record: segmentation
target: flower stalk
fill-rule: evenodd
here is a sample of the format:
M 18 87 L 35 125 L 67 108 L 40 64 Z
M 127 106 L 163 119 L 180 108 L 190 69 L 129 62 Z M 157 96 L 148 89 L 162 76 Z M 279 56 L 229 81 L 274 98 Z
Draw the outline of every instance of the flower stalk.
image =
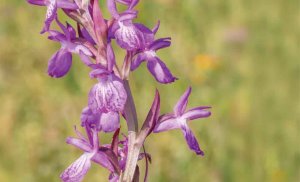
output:
M 150 154 L 145 152 L 145 141 L 151 134 L 176 129 L 181 130 L 189 148 L 198 155 L 204 155 L 192 131 L 188 126 L 188 121 L 210 116 L 209 106 L 204 106 L 186 109 L 191 91 L 190 87 L 180 98 L 171 113 L 160 114 L 160 95 L 157 89 L 147 116 L 139 129 L 137 114 L 133 96 L 130 88 L 129 77 L 132 72 L 139 68 L 144 61 L 150 73 L 159 84 L 170 84 L 177 80 L 165 64 L 158 56 L 156 52 L 171 45 L 171 37 L 155 38 L 160 25 L 160 21 L 151 29 L 140 23 L 135 22 L 138 12 L 135 8 L 140 0 L 106 0 L 111 17 L 104 19 L 98 0 L 27 0 L 30 4 L 47 7 L 47 11 L 42 34 L 47 33 L 50 40 L 60 43 L 61 47 L 50 59 L 48 63 L 48 75 L 54 78 L 65 77 L 71 68 L 73 60 L 73 55 L 78 55 L 83 64 L 91 69 L 89 77 L 95 80 L 95 84 L 90 88 L 87 105 L 81 111 L 80 124 L 85 135 L 75 128 L 76 137 L 68 137 L 66 142 L 81 150 L 83 154 L 61 173 L 60 178 L 63 182 L 81 182 L 89 170 L 93 163 L 99 165 L 108 170 L 110 174 L 108 178 L 109 182 L 138 182 L 140 178 L 139 161 L 145 158 L 146 166 L 144 181 L 147 181 L 148 174 L 148 164 L 151 160 Z M 127 52 L 121 67 L 116 63 L 115 48 L 111 45 L 114 40 L 120 49 Z M 60 22 L 57 11 L 61 10 L 77 24 L 76 30 L 68 23 L 64 24 Z M 99 142 L 99 133 L 113 133 L 112 143 L 105 144 Z M 120 121 L 121 116 L 125 119 L 127 124 L 127 130 L 121 132 Z M 122 13 L 117 9 L 117 3 L 126 7 Z M 51 25 L 56 22 L 60 30 L 53 29 Z M 125 133 L 120 136 L 120 132 Z M 142 147 L 144 152 L 140 151 Z

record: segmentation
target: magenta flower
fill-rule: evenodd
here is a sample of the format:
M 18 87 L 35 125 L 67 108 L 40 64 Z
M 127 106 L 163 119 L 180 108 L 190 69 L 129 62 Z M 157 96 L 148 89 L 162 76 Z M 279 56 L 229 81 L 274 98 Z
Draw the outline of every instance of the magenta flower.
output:
M 211 112 L 206 110 L 210 108 L 211 107 L 205 106 L 198 107 L 185 111 L 188 102 L 188 98 L 191 92 L 191 88 L 189 87 L 186 91 L 181 97 L 175 106 L 172 113 L 167 114 L 160 116 L 159 120 L 154 130 L 155 133 L 166 131 L 174 129 L 181 129 L 188 145 L 190 149 L 194 151 L 197 155 L 204 155 L 204 153 L 200 148 L 198 143 L 194 135 L 186 123 L 190 120 L 207 117 L 210 116 Z
M 116 130 L 120 126 L 119 121 L 119 112 L 122 112 L 124 108 L 127 99 L 127 95 L 122 80 L 113 73 L 113 67 L 115 64 L 115 57 L 112 48 L 109 43 L 107 51 L 107 58 L 108 60 L 107 69 L 101 68 L 95 69 L 90 73 L 90 77 L 98 79 L 98 83 L 93 86 L 89 93 L 88 106 L 93 114 L 97 114 L 100 120 L 98 126 L 98 130 L 102 130 L 105 132 L 111 132 Z
M 53 20 L 56 18 L 57 14 L 57 9 L 60 8 L 72 10 L 74 10 L 78 9 L 77 5 L 74 3 L 68 0 L 27 0 L 28 3 L 41 6 L 47 6 L 46 18 L 45 19 L 45 24 L 41 33 L 43 33 L 47 31 L 49 31 L 50 26 Z
M 158 82 L 163 83 L 169 83 L 174 82 L 177 78 L 173 76 L 167 67 L 164 62 L 162 62 L 158 56 L 157 57 L 156 51 L 163 48 L 168 47 L 170 46 L 171 42 L 170 43 L 170 38 L 162 38 L 154 41 L 137 54 L 131 65 L 131 71 L 132 71 L 139 67 L 139 66 L 143 61 L 147 61 L 147 65 L 148 69 Z
M 152 31 L 143 25 L 137 23 L 133 23 L 133 18 L 134 20 L 137 16 L 137 11 L 133 10 L 134 6 L 136 5 L 138 1 L 134 0 L 129 3 L 129 1 L 120 1 L 123 3 L 128 4 L 128 9 L 124 12 L 121 14 L 119 14 L 116 8 L 116 4 L 114 0 L 108 0 L 108 7 L 110 12 L 116 21 L 115 22 L 112 26 L 109 33 L 110 34 L 110 38 L 115 38 L 117 43 L 120 47 L 129 51 L 134 51 L 139 49 L 143 49 L 146 45 L 154 39 L 154 35 Z
M 88 127 L 87 129 L 90 140 L 88 141 L 81 133 L 76 130 L 75 130 L 79 138 L 80 139 L 70 137 L 67 139 L 67 143 L 75 146 L 85 151 L 84 152 L 75 162 L 73 162 L 60 176 L 60 178 L 65 182 L 78 182 L 82 181 L 82 180 L 88 171 L 91 166 L 91 161 L 93 161 L 112 171 L 114 171 L 113 167 L 104 153 L 100 151 L 99 150 L 98 132 L 97 131 L 93 129 Z
M 58 78 L 61 77 L 65 76 L 68 72 L 69 71 L 72 64 L 72 54 L 70 53 L 83 54 L 88 56 L 92 56 L 92 54 L 89 49 L 76 40 L 76 33 L 74 29 L 71 25 L 67 24 L 67 26 L 62 25 L 57 19 L 57 22 L 60 27 L 63 31 L 63 33 L 57 32 L 59 31 L 50 30 L 49 32 L 50 36 L 48 38 L 51 40 L 56 41 L 61 43 L 61 47 L 50 59 L 48 65 L 48 74 L 52 77 Z

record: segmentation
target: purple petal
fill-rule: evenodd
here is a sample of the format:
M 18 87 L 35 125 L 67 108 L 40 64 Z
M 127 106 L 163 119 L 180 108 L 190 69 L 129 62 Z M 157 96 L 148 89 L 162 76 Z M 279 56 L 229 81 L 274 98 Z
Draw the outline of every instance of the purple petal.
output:
M 57 2 L 57 7 L 60 8 L 71 10 L 75 10 L 79 8 L 78 7 L 75 3 L 73 3 L 67 0 L 56 0 Z
M 67 41 L 66 36 L 63 34 L 57 31 L 53 30 L 49 30 L 48 32 L 49 34 L 48 39 L 59 42 Z
M 169 114 L 165 116 L 159 118 L 159 120 L 156 125 L 153 131 L 155 133 L 157 133 L 170 130 L 177 129 L 181 127 L 180 123 L 179 122 L 174 116 L 174 115 Z
M 171 73 L 164 63 L 157 57 L 154 57 L 150 59 L 149 58 L 147 66 L 149 70 L 158 82 L 166 84 L 166 83 L 170 83 L 175 81 L 176 79 Z
M 147 55 L 143 53 L 139 53 L 133 60 L 131 64 L 131 71 L 133 71 L 137 68 L 138 68 L 141 63 L 147 59 Z
M 130 5 L 131 0 L 115 0 L 118 2 L 125 5 Z
M 129 51 L 133 51 L 144 47 L 144 42 L 143 33 L 132 24 L 130 22 L 128 25 L 122 24 L 124 23 L 119 23 L 119 29 L 116 30 L 115 35 L 115 36 L 117 43 L 120 47 Z
M 50 59 L 48 65 L 48 73 L 51 77 L 58 78 L 62 77 L 66 75 L 70 69 L 72 64 L 72 54 L 64 49 L 61 49 L 55 53 Z
M 104 77 L 108 75 L 109 73 L 106 69 L 102 68 L 97 68 L 99 69 L 95 69 L 90 72 L 90 76 L 91 78 L 95 78 Z
M 212 108 L 207 106 L 201 106 L 203 107 L 199 107 L 191 109 L 186 112 L 182 115 L 182 117 L 187 119 L 188 120 L 192 120 L 200 118 L 209 117 L 211 114 L 211 112 L 204 109 Z
M 163 38 L 156 40 L 152 43 L 151 44 L 149 47 L 149 49 L 156 51 L 163 48 L 169 47 L 171 44 L 170 40 L 172 39 L 168 37 L 169 38 Z
M 131 20 L 135 19 L 137 16 L 137 11 L 131 10 L 123 12 L 119 18 L 118 19 L 119 22 L 130 20 L 131 23 Z
M 44 24 L 45 24 L 43 30 L 40 32 L 43 33 L 47 31 L 49 31 L 50 26 L 53 20 L 56 18 L 57 6 L 56 0 L 50 0 L 49 4 L 47 6 L 46 18 Z
M 76 32 L 74 28 L 68 23 L 67 24 L 67 29 L 69 36 L 69 40 L 75 39 L 76 37 Z
M 78 182 L 82 181 L 84 177 L 88 171 L 91 165 L 91 159 L 93 155 L 90 154 L 92 153 L 84 153 L 84 154 L 68 167 L 60 176 L 61 180 L 65 182 Z
M 138 4 L 139 0 L 131 0 L 131 1 L 130 5 L 128 9 L 132 9 Z
M 100 114 L 94 114 L 89 107 L 85 107 L 82 112 L 81 115 L 81 126 L 84 127 L 87 125 L 88 125 L 92 128 L 94 128 L 99 125 L 100 119 Z
M 28 3 L 41 6 L 46 6 L 46 1 L 44 0 L 27 0 Z
M 173 108 L 176 117 L 177 115 L 178 117 L 182 115 L 182 113 L 183 115 L 186 108 L 188 102 L 188 98 L 191 92 L 191 88 L 190 86 L 180 98 L 174 107 L 174 110 Z
M 115 0 L 107 0 L 107 3 L 108 9 L 112 16 L 116 19 L 119 17 L 119 13 L 118 13 L 116 5 Z
M 113 70 L 114 65 L 116 64 L 115 61 L 115 55 L 112 47 L 110 43 L 108 43 L 107 46 L 107 67 L 109 72 L 112 72 Z
M 122 80 L 112 74 L 105 76 L 97 79 L 99 79 L 99 83 L 95 84 L 89 93 L 89 98 L 88 103 L 89 107 L 93 112 L 94 113 L 98 113 L 112 111 L 123 111 L 124 106 L 126 102 L 127 96 Z
M 77 26 L 79 37 L 84 39 L 91 43 L 93 45 L 97 44 L 95 42 L 88 32 L 84 27 L 82 28 L 81 29 L 78 23 Z
M 133 24 L 143 33 L 143 38 L 144 42 L 143 42 L 145 47 L 151 44 L 154 40 L 154 33 L 147 27 L 142 24 L 136 23 Z
M 160 21 L 158 21 L 154 28 L 152 30 L 153 34 L 155 35 L 157 32 L 160 26 Z
M 79 51 L 79 55 L 81 59 L 82 62 L 86 65 L 90 67 L 93 67 L 93 64 L 89 57 L 86 55 L 81 51 Z
M 99 151 L 99 152 L 94 155 L 92 159 L 92 161 L 97 162 L 95 163 L 99 164 L 110 171 L 114 171 L 114 167 L 113 166 L 109 160 L 107 156 L 104 152 Z
M 92 146 L 88 143 L 85 141 L 84 140 L 71 137 L 69 137 L 66 139 L 66 143 L 74 146 L 77 148 L 78 148 L 86 152 L 92 152 Z
M 184 123 L 181 123 L 181 128 L 187 143 L 190 149 L 194 151 L 197 155 L 202 155 L 203 157 L 204 153 L 200 148 L 198 143 L 197 140 L 194 135 L 190 129 L 187 125 L 185 121 Z
M 86 47 L 83 45 L 79 43 L 67 42 L 63 42 L 62 44 L 66 49 L 67 47 L 68 51 L 73 53 L 80 54 L 80 52 L 81 52 L 86 55 L 89 56 L 93 56 L 92 52 Z
M 119 119 L 120 119 L 118 112 L 109 112 L 107 113 L 101 113 L 100 121 L 100 125 L 99 128 L 101 131 L 108 132 L 113 132 L 120 128 L 120 123 Z

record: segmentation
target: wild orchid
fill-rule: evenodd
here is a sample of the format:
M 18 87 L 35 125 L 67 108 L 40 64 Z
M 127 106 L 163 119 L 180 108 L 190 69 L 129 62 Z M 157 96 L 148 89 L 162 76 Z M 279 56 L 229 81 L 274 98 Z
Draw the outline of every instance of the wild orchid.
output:
M 142 126 L 139 130 L 136 110 L 129 83 L 129 74 L 138 69 L 142 62 L 146 60 L 148 69 L 159 83 L 168 84 L 177 80 L 162 60 L 157 56 L 156 51 L 171 46 L 171 38 L 155 38 L 160 22 L 151 29 L 142 24 L 134 22 L 139 12 L 135 9 L 140 0 L 106 0 L 110 18 L 104 19 L 98 0 L 26 0 L 31 4 L 47 7 L 46 19 L 42 33 L 49 33 L 48 39 L 61 43 L 61 47 L 50 59 L 48 65 L 48 75 L 55 78 L 64 77 L 72 66 L 72 55 L 77 54 L 85 65 L 91 69 L 89 76 L 97 81 L 91 88 L 88 96 L 87 103 L 81 113 L 81 126 L 85 132 L 85 136 L 75 128 L 76 138 L 68 137 L 66 142 L 82 150 L 83 154 L 61 173 L 60 177 L 63 182 L 81 182 L 94 162 L 108 170 L 110 174 L 107 179 L 112 182 L 124 182 L 139 181 L 140 175 L 138 161 L 142 159 L 146 160 L 146 169 L 143 181 L 147 181 L 148 173 L 148 164 L 151 160 L 150 154 L 145 151 L 144 143 L 150 134 L 175 129 L 181 129 L 190 149 L 198 155 L 204 154 L 199 145 L 187 122 L 195 119 L 208 117 L 211 113 L 208 106 L 196 107 L 192 109 L 186 110 L 191 88 L 186 91 L 175 106 L 172 113 L 160 114 L 160 92 L 156 90 L 152 105 Z M 116 63 L 115 51 L 111 44 L 114 40 L 122 50 L 126 51 L 126 55 L 121 66 Z M 64 24 L 60 22 L 57 12 L 60 9 L 76 23 L 76 29 L 68 23 Z M 99 133 L 114 133 L 110 144 L 100 144 Z M 123 139 L 119 140 L 120 130 L 120 116 L 125 119 L 127 126 L 127 131 L 123 131 Z M 118 4 L 126 6 L 123 12 L 117 11 Z M 52 26 L 54 19 L 61 31 L 55 30 Z

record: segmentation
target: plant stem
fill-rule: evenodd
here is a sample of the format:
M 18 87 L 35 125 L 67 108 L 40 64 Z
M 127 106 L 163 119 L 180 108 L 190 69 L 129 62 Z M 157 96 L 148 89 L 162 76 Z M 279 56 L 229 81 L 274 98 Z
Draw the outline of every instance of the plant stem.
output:
M 124 84 L 127 94 L 127 100 L 124 111 L 124 114 L 126 118 L 128 127 L 128 151 L 125 169 L 124 173 L 120 176 L 120 181 L 123 182 L 131 182 L 133 178 L 136 167 L 141 146 L 136 141 L 138 130 L 138 124 L 135 106 L 128 80 L 124 80 Z

